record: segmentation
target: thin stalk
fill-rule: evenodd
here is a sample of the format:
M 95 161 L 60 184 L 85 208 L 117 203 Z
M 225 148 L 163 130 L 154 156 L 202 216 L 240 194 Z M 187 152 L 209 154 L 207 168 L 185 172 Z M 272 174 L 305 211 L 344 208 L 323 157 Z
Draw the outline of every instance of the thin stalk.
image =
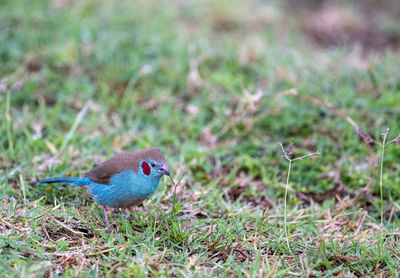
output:
M 380 171 L 380 205 L 381 219 L 380 238 L 379 253 L 381 257 L 383 254 L 383 165 L 384 155 L 385 145 L 385 141 L 384 141 L 381 146 L 381 152 Z
M 175 211 L 176 197 L 176 189 L 177 185 L 176 184 L 172 178 L 173 177 L 170 177 L 171 181 L 174 186 L 174 190 L 172 203 L 173 203 L 172 205 L 171 216 L 174 215 Z
M 73 137 L 76 131 L 76 130 L 82 121 L 91 103 L 91 101 L 88 101 L 80 111 L 75 119 L 75 120 L 70 130 L 66 136 L 61 147 L 59 152 L 60 154 L 64 152 L 68 145 L 70 141 Z
M 170 179 L 174 187 L 174 190 L 172 203 L 173 203 L 172 205 L 171 216 L 175 213 L 176 201 L 176 192 L 177 186 L 181 181 L 183 177 L 186 173 L 186 171 L 184 171 L 181 176 L 178 180 L 178 181 L 176 184 L 171 176 L 170 175 Z
M 12 120 L 10 110 L 11 95 L 10 97 L 11 92 L 9 91 L 8 90 L 6 97 L 6 105 L 5 118 L 7 123 L 6 125 L 7 131 L 8 145 L 11 157 L 14 153 L 14 145 L 12 131 Z
M 289 243 L 289 233 L 287 223 L 287 199 L 289 182 L 290 174 L 291 170 L 292 160 L 289 160 L 288 172 L 286 182 L 285 192 L 284 205 L 284 225 L 286 240 L 287 246 L 290 253 L 292 254 Z
M 22 189 L 24 204 L 28 203 L 27 202 L 26 193 L 26 188 L 22 175 L 20 174 L 19 176 Z

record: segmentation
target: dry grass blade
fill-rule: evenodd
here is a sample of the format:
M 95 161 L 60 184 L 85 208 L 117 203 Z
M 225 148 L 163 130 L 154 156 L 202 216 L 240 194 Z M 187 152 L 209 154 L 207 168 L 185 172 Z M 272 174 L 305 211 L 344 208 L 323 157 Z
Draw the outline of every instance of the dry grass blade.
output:
M 74 230 L 65 224 L 58 220 L 52 215 L 43 210 L 42 210 L 44 213 L 45 214 L 55 222 L 69 231 L 75 234 L 80 235 L 84 235 L 86 234 L 78 231 L 76 231 Z
M 60 149 L 60 154 L 64 152 L 70 141 L 74 135 L 76 131 L 76 130 L 82 121 L 88 109 L 92 102 L 90 101 L 88 101 L 82 108 L 76 117 L 74 122 L 70 130 L 66 136 Z
M 310 153 L 294 159 L 291 161 L 303 160 L 305 158 L 318 155 L 321 153 L 317 151 L 317 152 Z
M 340 117 L 345 120 L 351 125 L 353 126 L 356 131 L 360 131 L 364 134 L 357 123 L 350 117 L 346 113 L 335 108 L 327 102 L 317 98 L 298 94 L 294 96 L 296 96 L 302 99 L 313 103 L 320 107 L 323 107 L 327 109 L 332 113 Z M 367 147 L 370 154 L 370 158 L 369 163 L 373 169 L 373 173 L 369 178 L 367 185 L 360 189 L 354 198 L 350 202 L 351 205 L 356 199 L 365 194 L 369 194 L 372 184 L 377 174 L 378 166 L 378 159 L 372 147 L 373 144 L 366 144 Z M 400 135 L 395 139 L 393 141 L 399 144 L 400 140 Z M 369 140 L 376 142 L 374 139 L 369 136 Z
M 357 134 L 359 134 L 361 138 L 365 141 L 366 140 L 371 143 L 367 143 L 368 145 L 371 144 L 377 143 L 372 137 L 362 131 L 361 129 L 355 122 L 352 118 L 348 116 L 343 112 L 338 109 L 335 108 L 330 104 L 323 100 L 313 97 L 297 94 L 296 96 L 300 98 L 313 103 L 321 107 L 325 107 L 327 109 L 332 113 L 344 119 L 354 127 Z
M 125 243 L 119 246 L 114 247 L 100 251 L 87 254 L 89 256 L 95 256 L 101 254 L 107 253 L 117 249 L 121 249 L 120 250 L 124 248 L 128 245 L 128 242 Z

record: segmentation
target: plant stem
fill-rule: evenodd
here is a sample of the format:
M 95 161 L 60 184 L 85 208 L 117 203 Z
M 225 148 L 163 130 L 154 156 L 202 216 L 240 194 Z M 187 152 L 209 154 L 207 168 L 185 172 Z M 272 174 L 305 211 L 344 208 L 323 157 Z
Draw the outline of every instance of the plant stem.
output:
M 292 161 L 293 160 L 289 160 L 288 172 L 287 177 L 285 190 L 284 207 L 284 225 L 286 240 L 287 246 L 290 253 L 292 253 L 289 243 L 289 233 L 287 223 L 287 200 L 289 181 L 291 169 Z
M 380 198 L 381 204 L 380 202 L 381 221 L 380 235 L 379 252 L 380 256 L 384 255 L 383 254 L 383 164 L 385 145 L 385 140 L 384 140 L 381 146 L 381 152 L 380 171 Z
M 82 121 L 91 103 L 91 101 L 88 101 L 80 111 L 75 119 L 75 120 L 70 130 L 66 136 L 61 147 L 59 151 L 60 154 L 64 152 L 68 145 L 70 141 L 74 135 L 76 131 L 76 130 Z
M 20 182 L 22 189 L 24 204 L 28 203 L 27 202 L 26 193 L 26 187 L 22 176 L 21 174 L 19 175 L 20 181 Z
M 177 185 L 174 181 L 170 175 L 170 179 L 171 181 L 174 186 L 173 200 L 171 201 L 173 202 L 171 211 L 171 215 L 172 217 L 175 213 L 175 209 L 176 197 L 176 189 Z
M 10 155 L 13 156 L 14 154 L 14 146 L 12 130 L 12 120 L 10 110 L 10 104 L 11 100 L 10 91 L 8 91 L 6 97 L 6 108 L 5 115 L 7 132 L 8 144 Z
M 172 209 L 170 214 L 171 216 L 175 214 L 176 200 L 176 192 L 177 186 L 181 181 L 186 173 L 186 171 L 184 171 L 176 183 L 174 181 L 172 177 L 170 175 L 170 179 L 174 187 L 173 200 Z

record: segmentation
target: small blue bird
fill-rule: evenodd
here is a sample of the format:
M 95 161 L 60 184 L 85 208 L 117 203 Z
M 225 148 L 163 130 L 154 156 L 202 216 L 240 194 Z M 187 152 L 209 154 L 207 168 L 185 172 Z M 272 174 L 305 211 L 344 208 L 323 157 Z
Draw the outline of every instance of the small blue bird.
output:
M 115 154 L 112 158 L 96 166 L 83 177 L 67 177 L 46 179 L 33 182 L 30 184 L 43 183 L 68 183 L 77 186 L 85 186 L 90 194 L 97 203 L 103 206 L 107 228 L 110 225 L 105 206 L 115 208 L 125 208 L 140 204 L 144 200 L 155 190 L 159 183 L 160 178 L 164 175 L 170 176 L 170 172 L 163 154 L 159 148 L 148 148 L 134 151 L 128 151 Z

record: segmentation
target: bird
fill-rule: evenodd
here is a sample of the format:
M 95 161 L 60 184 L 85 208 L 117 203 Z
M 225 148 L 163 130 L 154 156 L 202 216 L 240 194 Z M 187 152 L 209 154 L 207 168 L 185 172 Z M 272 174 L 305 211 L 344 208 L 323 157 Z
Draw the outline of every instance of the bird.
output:
M 110 224 L 107 213 L 106 207 L 117 208 L 127 208 L 142 203 L 157 187 L 162 176 L 165 175 L 170 176 L 171 174 L 164 156 L 160 149 L 154 147 L 152 148 L 140 149 L 133 151 L 124 151 L 116 154 L 106 161 L 94 166 L 93 169 L 87 172 L 84 177 L 65 177 L 45 179 L 31 182 L 32 185 L 40 183 L 67 183 L 76 186 L 86 186 L 87 190 L 97 204 L 98 203 L 102 207 L 105 214 L 105 221 L 108 228 Z

